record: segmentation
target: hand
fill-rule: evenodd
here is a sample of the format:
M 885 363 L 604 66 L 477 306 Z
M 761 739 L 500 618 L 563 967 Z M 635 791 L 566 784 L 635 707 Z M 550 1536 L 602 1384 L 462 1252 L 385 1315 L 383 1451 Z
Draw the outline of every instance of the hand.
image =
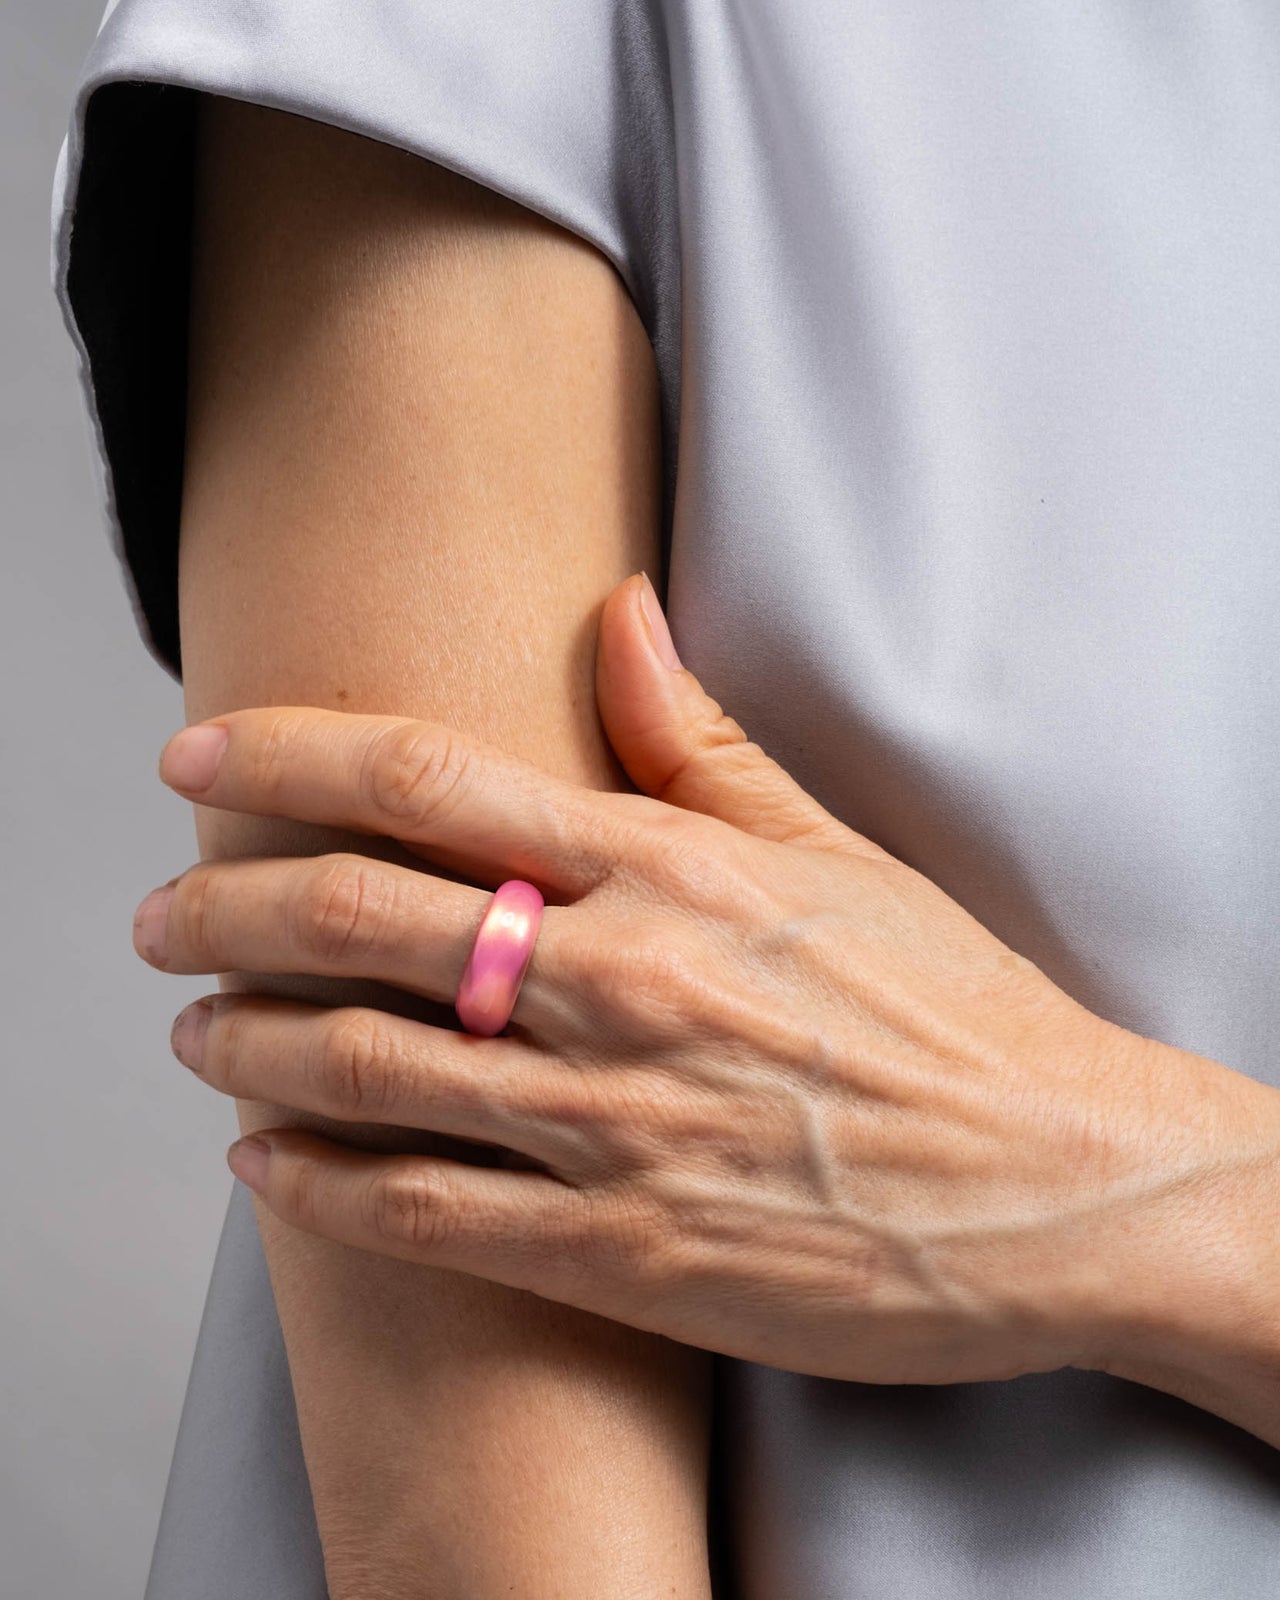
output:
M 691 673 L 658 659 L 631 579 L 605 601 L 597 655 L 597 699 L 610 742 L 641 794 L 592 792 L 435 723 L 290 706 L 237 710 L 175 736 L 162 759 L 165 781 L 203 804 L 384 835 L 481 887 L 356 854 L 207 862 L 191 867 L 140 917 L 138 950 L 167 972 L 296 972 L 371 978 L 450 1003 L 490 892 L 509 876 L 534 881 L 548 905 L 507 1033 L 488 1039 L 358 1006 L 327 1008 L 256 994 L 220 994 L 187 1009 L 174 1049 L 211 1086 L 228 1095 L 476 1140 L 516 1152 L 510 1168 L 354 1149 L 300 1128 L 269 1130 L 269 1158 L 243 1140 L 234 1169 L 286 1223 L 365 1249 L 479 1275 L 707 1349 L 796 1371 L 874 1382 L 960 1382 L 1102 1362 L 1120 1318 L 1139 1316 L 1156 1267 L 1153 1239 L 1196 1242 L 1217 1179 L 1259 1157 L 1250 1078 L 1126 1031 L 1087 1011 L 927 879 L 827 813 L 706 696 Z M 216 774 L 201 770 L 219 730 L 228 736 Z

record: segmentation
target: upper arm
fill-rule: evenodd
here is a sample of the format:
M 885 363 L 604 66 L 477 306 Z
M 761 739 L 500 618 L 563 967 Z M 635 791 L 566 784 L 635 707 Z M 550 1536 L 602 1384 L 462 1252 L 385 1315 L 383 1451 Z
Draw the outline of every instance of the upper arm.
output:
M 615 268 L 592 244 L 484 188 L 400 150 L 253 104 L 203 102 L 195 190 L 188 422 L 179 550 L 179 618 L 187 717 L 194 721 L 246 705 L 305 704 L 441 720 L 589 787 L 630 788 L 603 732 L 593 693 L 597 617 L 606 594 L 640 566 L 659 579 L 661 470 L 657 376 L 651 344 Z M 702 1352 L 469 1275 L 412 1266 L 290 1228 L 256 1206 L 286 1345 L 328 1580 L 333 1593 L 369 1593 L 369 1573 L 483 1570 L 494 1589 L 535 1570 L 555 1593 L 631 1592 L 640 1583 L 704 1594 L 707 1419 Z M 195 806 L 202 857 L 365 851 L 422 870 L 423 863 L 390 840 Z M 356 980 L 261 973 L 221 975 L 221 986 L 335 1004 L 367 1004 L 453 1027 L 453 1008 Z M 466 1141 L 383 1125 L 334 1125 L 315 1113 L 239 1100 L 240 1130 L 302 1125 L 367 1147 L 477 1156 Z M 512 1482 L 511 1460 L 540 1463 Z M 565 1524 L 566 1494 L 582 1515 Z M 482 1550 L 464 1529 L 486 1527 Z
M 188 409 L 179 564 L 179 612 L 187 715 L 192 721 L 244 705 L 291 703 L 410 715 L 448 722 L 574 780 L 604 789 L 629 786 L 604 737 L 593 701 L 596 616 L 609 589 L 642 566 L 659 580 L 661 472 L 657 374 L 652 347 L 620 276 L 592 243 L 487 188 L 417 156 L 323 123 L 240 101 L 201 97 L 194 206 Z M 243 839 L 246 820 L 203 813 L 202 840 L 233 827 Z

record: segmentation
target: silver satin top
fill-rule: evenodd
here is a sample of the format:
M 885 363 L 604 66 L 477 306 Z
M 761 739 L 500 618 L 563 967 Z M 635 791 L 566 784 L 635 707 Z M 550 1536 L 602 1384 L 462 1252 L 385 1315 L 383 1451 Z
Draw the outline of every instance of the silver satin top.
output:
M 680 656 L 752 735 L 829 808 L 930 877 L 1080 1001 L 1116 1022 L 1280 1085 L 1280 667 L 1280 5 L 1257 0 L 415 0 L 122 0 L 109 10 L 78 79 L 53 192 L 52 269 L 100 459 L 104 514 L 147 646 L 172 674 L 180 672 L 175 595 L 192 87 L 302 113 L 408 149 L 490 185 L 590 240 L 616 264 L 655 346 L 662 386 L 670 620 Z M 1280 1453 L 1191 1405 L 1106 1375 L 1066 1372 L 988 1384 L 883 1388 L 818 1379 L 721 1359 L 715 1516 L 733 1600 L 1271 1600 L 1280 1590 Z M 317 1600 L 325 1584 L 283 1347 L 248 1192 L 232 1187 L 159 1528 L 147 1600 Z

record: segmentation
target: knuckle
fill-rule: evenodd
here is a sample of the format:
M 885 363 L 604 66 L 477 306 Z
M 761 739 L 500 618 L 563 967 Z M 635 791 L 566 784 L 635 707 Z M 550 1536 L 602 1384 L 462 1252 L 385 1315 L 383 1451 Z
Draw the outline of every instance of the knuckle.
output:
M 369 746 L 363 778 L 365 790 L 374 811 L 398 826 L 427 824 L 448 805 L 464 780 L 468 764 L 468 753 L 448 728 L 411 723 L 382 732 Z
M 301 873 L 291 907 L 294 940 L 298 947 L 330 964 L 358 959 L 376 945 L 384 929 L 391 899 L 387 880 L 372 860 L 354 854 L 336 853 L 310 865 Z
M 341 1007 L 332 1012 L 321 1034 L 318 1071 L 320 1095 L 345 1118 L 377 1120 L 393 1101 L 395 1092 L 395 1049 L 386 1025 L 375 1008 Z
M 251 1018 L 251 1010 L 242 999 L 225 999 L 215 1006 L 206 1037 L 200 1071 L 201 1078 L 235 1098 L 255 1098 L 247 1091 L 252 1073 L 251 1042 L 247 1034 Z
M 180 879 L 170 910 L 171 926 L 177 927 L 178 939 L 187 952 L 194 955 L 215 950 L 216 920 L 218 900 L 215 871 L 206 865 L 191 868 Z
M 296 749 L 296 719 L 290 714 L 278 713 L 269 718 L 260 736 L 251 741 L 248 778 L 252 791 L 267 796 L 275 794 L 288 771 L 293 753 Z
M 642 825 L 637 829 L 628 860 L 638 886 L 658 904 L 694 907 L 709 903 L 715 905 L 724 899 L 727 864 L 737 865 L 743 860 L 736 848 L 741 835 L 715 817 L 667 806 L 642 814 Z
M 417 1253 L 429 1254 L 453 1236 L 444 1186 L 431 1168 L 424 1169 L 375 1179 L 366 1190 L 363 1203 L 365 1223 L 377 1238 L 408 1245 Z
M 779 888 L 788 881 L 784 873 L 793 870 L 761 859 L 761 840 L 708 814 L 675 811 L 648 824 L 635 856 L 640 898 L 656 911 L 678 913 L 697 922 L 729 920 L 740 924 L 748 919 L 768 924 L 779 916 Z M 781 854 L 783 845 L 764 846 Z M 763 815 L 764 799 L 756 810 Z
M 613 1177 L 631 1177 L 649 1171 L 664 1158 L 673 1142 L 669 1125 L 680 1126 L 668 1107 L 670 1092 L 657 1078 L 647 1076 L 643 1090 L 615 1090 L 590 1131 Z
M 540 1085 L 529 1098 L 528 1109 L 530 1113 L 585 1146 L 598 1147 L 610 1155 L 607 1148 L 616 1115 L 610 1090 L 590 1074 L 575 1072 L 552 1077 L 545 1085 Z
M 319 1178 L 315 1163 L 305 1158 L 295 1158 L 282 1164 L 283 1169 L 278 1180 L 277 1198 L 272 1206 L 291 1224 L 310 1232 L 321 1232 L 323 1219 Z
M 694 963 L 672 927 L 638 929 L 614 940 L 603 940 L 589 947 L 586 981 L 596 1007 L 644 1025 L 665 1029 L 689 1019 L 698 988 Z
M 709 850 L 697 824 L 690 824 L 687 813 L 678 812 L 665 820 L 652 844 L 651 880 L 655 883 L 665 902 L 694 905 L 717 894 L 722 886 L 725 865 L 722 852 Z
M 620 1189 L 612 1195 L 606 1205 L 603 1223 L 598 1226 L 600 1247 L 611 1267 L 637 1286 L 657 1285 L 669 1281 L 672 1273 L 670 1228 L 665 1217 L 654 1209 L 641 1204 L 634 1195 Z
M 574 1197 L 566 1197 L 564 1205 L 557 1209 L 535 1240 L 527 1247 L 562 1266 L 567 1263 L 583 1277 L 592 1278 L 598 1276 L 601 1267 L 612 1265 L 608 1232 L 603 1229 L 594 1208 L 575 1204 Z

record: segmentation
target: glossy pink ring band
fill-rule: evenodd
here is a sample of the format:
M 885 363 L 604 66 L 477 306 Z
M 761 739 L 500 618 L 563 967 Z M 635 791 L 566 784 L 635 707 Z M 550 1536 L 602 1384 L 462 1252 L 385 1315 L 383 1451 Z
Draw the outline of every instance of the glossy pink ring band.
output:
M 541 923 L 544 899 L 538 888 L 524 880 L 506 880 L 496 891 L 478 929 L 460 980 L 455 1009 L 464 1029 L 474 1034 L 495 1036 L 507 1024 L 521 986 Z

